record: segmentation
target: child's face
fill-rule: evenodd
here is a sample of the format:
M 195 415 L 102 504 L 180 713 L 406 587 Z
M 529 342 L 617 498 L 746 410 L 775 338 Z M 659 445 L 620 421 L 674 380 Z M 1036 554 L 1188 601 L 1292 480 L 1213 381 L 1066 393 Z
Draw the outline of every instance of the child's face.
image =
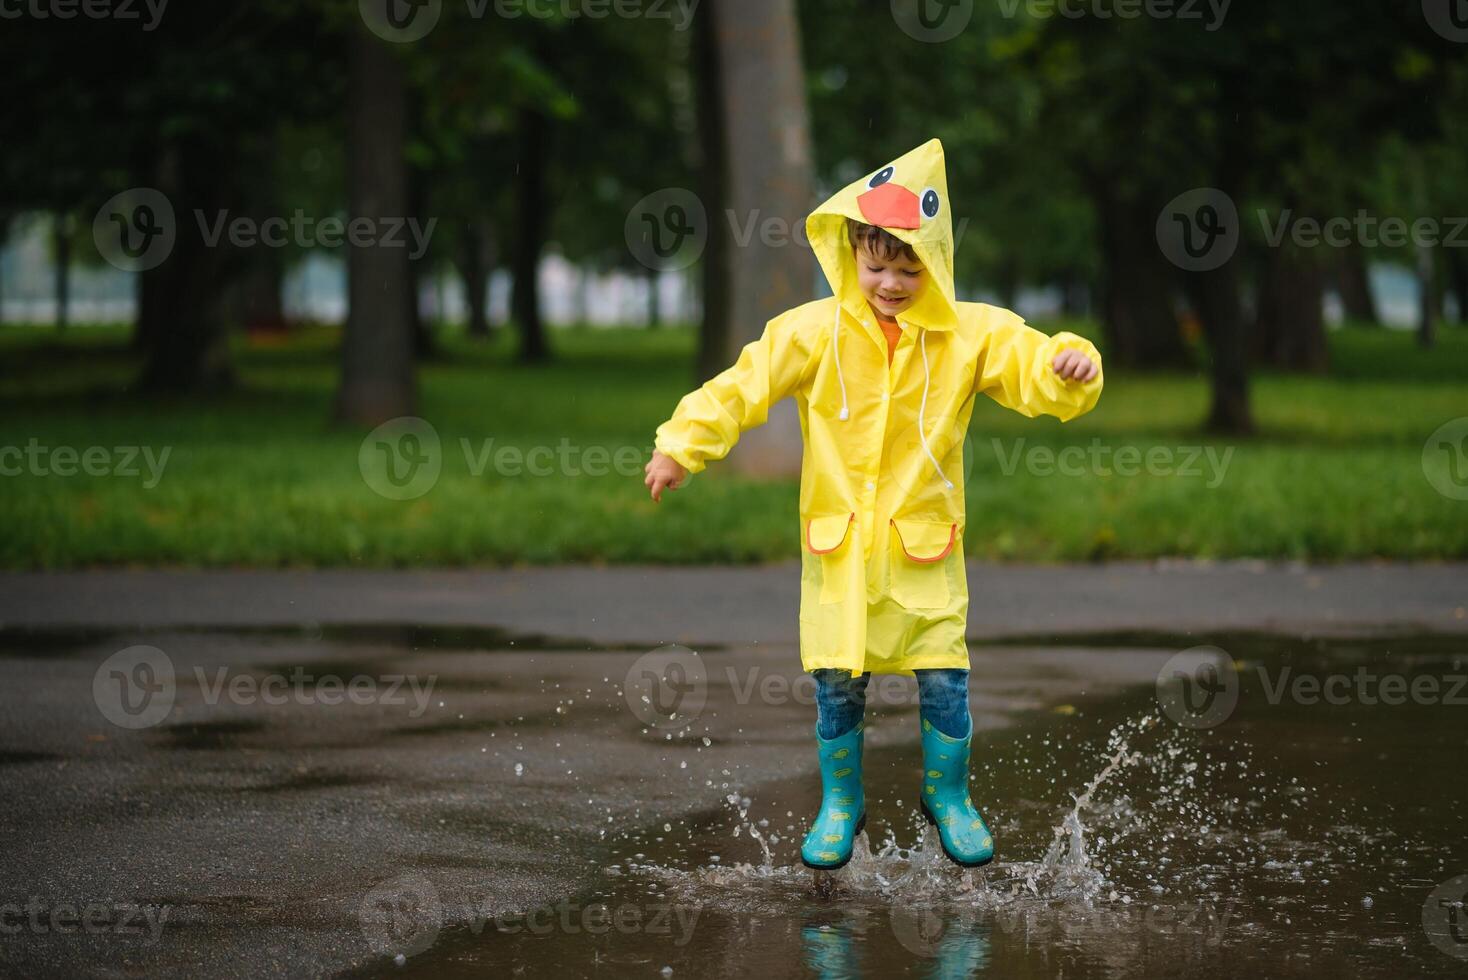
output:
M 923 264 L 900 253 L 891 259 L 884 259 L 861 247 L 854 247 L 854 257 L 858 273 L 859 288 L 863 296 L 876 313 L 883 318 L 893 318 L 910 308 L 916 301 L 926 284 L 927 272 Z

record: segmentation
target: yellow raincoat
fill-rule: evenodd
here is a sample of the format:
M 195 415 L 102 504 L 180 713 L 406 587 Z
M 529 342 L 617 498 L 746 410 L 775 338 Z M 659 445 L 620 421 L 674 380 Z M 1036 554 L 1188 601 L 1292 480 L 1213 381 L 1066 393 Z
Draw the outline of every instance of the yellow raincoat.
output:
M 835 296 L 789 310 L 769 321 L 761 338 L 747 345 L 734 365 L 682 399 L 672 417 L 656 429 L 655 447 L 694 474 L 729 453 L 744 430 L 765 423 L 770 406 L 786 396 L 796 397 L 804 442 L 799 508 L 802 557 L 800 640 L 803 669 L 838 668 L 857 673 L 909 673 L 916 668 L 968 668 L 965 634 L 968 597 L 962 542 L 965 525 L 963 441 L 978 392 L 1028 417 L 1046 413 L 1067 421 L 1094 408 L 1103 386 L 1098 352 L 1088 340 L 1067 331 L 1048 337 L 1006 309 L 955 300 L 952 224 L 942 146 L 936 138 L 840 191 L 807 218 L 807 234 Z M 897 319 L 903 331 L 889 368 L 887 341 L 857 285 L 855 261 L 847 236 L 846 218 L 883 226 L 912 247 L 931 274 L 919 299 Z M 1062 380 L 1050 366 L 1054 357 L 1067 347 L 1083 351 L 1099 368 L 1091 381 Z

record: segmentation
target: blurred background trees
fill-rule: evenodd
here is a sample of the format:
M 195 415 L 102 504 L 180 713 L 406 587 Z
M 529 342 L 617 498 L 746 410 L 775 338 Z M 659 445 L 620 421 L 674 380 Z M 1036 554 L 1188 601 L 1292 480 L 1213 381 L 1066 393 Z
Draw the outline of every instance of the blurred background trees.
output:
M 443 3 L 437 26 L 411 43 L 391 43 L 369 30 L 353 4 L 270 2 L 225 8 L 170 7 L 155 29 L 91 18 L 8 20 L 0 45 L 12 96 L 0 110 L 7 151 L 0 158 L 0 245 L 41 233 L 51 260 L 47 315 L 27 315 L 15 277 L 0 282 L 10 320 L 74 321 L 76 271 L 104 269 L 89 233 L 99 206 L 125 188 L 157 187 L 174 205 L 179 236 L 167 261 L 134 276 L 133 335 L 145 357 L 140 390 L 206 392 L 232 384 L 231 332 L 289 329 L 288 283 L 333 262 L 342 334 L 337 418 L 365 425 L 415 410 L 414 361 L 435 355 L 437 332 L 511 330 L 525 364 L 555 358 L 547 299 L 577 325 L 609 317 L 595 285 L 616 282 L 624 321 L 698 320 L 697 379 L 723 367 L 769 317 L 819 289 L 808 251 L 740 233 L 753 218 L 798 218 L 826 193 L 932 135 L 945 140 L 959 233 L 958 274 L 963 297 L 1097 321 L 1110 363 L 1133 370 L 1206 370 L 1213 394 L 1206 423 L 1218 432 L 1250 432 L 1249 373 L 1258 367 L 1318 374 L 1331 369 L 1325 334 L 1331 322 L 1412 324 L 1425 344 L 1468 310 L 1468 264 L 1463 247 L 1304 247 L 1267 241 L 1284 217 L 1436 217 L 1468 214 L 1465 47 L 1437 34 L 1413 5 L 1352 2 L 1233 5 L 1217 30 L 1195 20 L 1114 17 L 1106 0 L 1081 17 L 1039 16 L 1024 4 L 978 4 L 964 30 L 938 44 L 915 40 L 885 6 L 850 0 L 703 0 L 684 24 L 678 7 L 663 17 L 587 16 L 574 5 L 504 18 L 493 5 Z M 387 217 L 435 224 L 425 253 L 385 245 L 238 247 L 202 234 L 222 212 L 234 217 Z M 1183 271 L 1159 248 L 1154 225 L 1167 203 L 1191 188 L 1219 188 L 1237 204 L 1243 237 L 1237 253 L 1214 270 Z M 705 207 L 701 259 L 670 273 L 639 264 L 625 236 L 628 212 L 650 194 L 670 186 L 691 189 Z M 1393 268 L 1415 286 L 1409 298 L 1379 296 L 1376 283 Z

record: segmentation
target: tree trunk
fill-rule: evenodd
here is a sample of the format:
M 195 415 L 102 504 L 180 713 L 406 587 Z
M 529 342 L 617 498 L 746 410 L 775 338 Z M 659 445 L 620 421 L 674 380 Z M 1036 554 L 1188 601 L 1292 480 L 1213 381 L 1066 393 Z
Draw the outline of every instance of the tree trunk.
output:
M 1457 322 L 1461 324 L 1468 323 L 1468 256 L 1464 256 L 1462 248 L 1446 249 L 1447 256 L 1448 276 L 1447 287 L 1455 298 L 1457 307 Z
M 998 279 L 998 287 L 1000 306 L 1011 310 L 1016 306 L 1019 283 L 1019 273 L 1018 264 L 1011 256 L 1001 260 Z
M 1419 317 L 1418 338 L 1419 346 L 1429 349 L 1436 345 L 1438 326 L 1441 314 L 1441 299 L 1437 284 L 1435 253 L 1431 247 L 1422 244 L 1417 250 L 1416 268 L 1419 291 Z
M 1255 327 L 1255 352 L 1261 362 L 1286 370 L 1325 374 L 1330 366 L 1323 311 L 1324 275 L 1315 251 L 1276 247 L 1264 250 Z
M 54 280 L 55 324 L 58 333 L 64 333 L 69 322 L 71 247 L 72 220 L 69 214 L 55 214 L 53 218 L 52 229 L 54 261 Z
M 490 334 L 487 313 L 488 274 L 493 263 L 489 259 L 489 254 L 493 247 L 492 240 L 486 233 L 483 222 L 470 220 L 465 226 L 462 235 L 458 266 L 465 285 L 466 302 L 468 306 L 467 336 L 477 340 L 487 340 Z
M 350 246 L 348 261 L 349 312 L 341 350 L 341 379 L 334 414 L 340 422 L 370 426 L 413 413 L 416 399 L 414 357 L 412 278 L 406 248 L 374 244 Z M 351 216 L 379 220 L 408 214 L 408 176 L 404 151 L 405 129 L 405 85 L 403 69 L 393 50 L 361 27 L 352 33 L 349 90 L 349 199 Z
M 1182 278 L 1190 299 L 1198 315 L 1209 346 L 1212 389 L 1212 400 L 1207 426 L 1210 431 L 1222 434 L 1245 435 L 1254 431 L 1248 391 L 1248 356 L 1236 264 L 1236 258 L 1209 272 L 1183 272 Z
M 724 359 L 730 331 L 730 256 L 732 249 L 732 230 L 723 218 L 727 203 L 728 157 L 721 64 L 716 17 L 707 3 L 694 13 L 695 100 L 698 125 L 698 160 L 695 168 L 699 176 L 698 193 L 705 205 L 709 225 L 707 240 L 700 270 L 701 308 L 698 349 L 694 369 L 694 384 L 701 384 L 728 366 Z
M 1171 298 L 1177 272 L 1159 248 L 1153 234 L 1156 212 L 1140 201 L 1121 199 L 1110 185 L 1092 191 L 1101 217 L 1099 225 L 1102 266 L 1101 313 L 1108 342 L 1107 359 L 1118 366 L 1145 368 L 1185 367 L 1191 364 Z
M 648 295 L 648 329 L 655 329 L 659 327 L 662 317 L 660 297 L 660 288 L 661 276 L 659 271 L 654 269 L 646 269 L 644 275 L 644 280 Z
M 1083 318 L 1089 315 L 1089 298 L 1084 277 L 1075 272 L 1067 272 L 1061 278 L 1061 292 L 1062 314 L 1068 318 Z
M 726 142 L 728 208 L 743 221 L 756 212 L 783 220 L 791 230 L 801 228 L 812 203 L 812 153 L 794 0 L 714 0 L 712 7 L 715 20 Z M 723 352 L 723 365 L 733 364 L 743 344 L 760 337 L 769 319 L 811 298 L 813 252 L 798 243 L 804 236 L 790 235 L 781 247 L 752 239 L 750 245 L 724 257 L 729 261 L 729 307 L 732 327 Z M 787 401 L 771 412 L 768 424 L 748 434 L 744 451 L 733 460 L 738 471 L 751 475 L 789 477 L 799 474 L 802 451 L 800 431 L 793 403 Z
M 1370 284 L 1369 272 L 1364 250 L 1357 245 L 1341 250 L 1335 269 L 1335 286 L 1341 299 L 1346 319 L 1359 325 L 1380 326 L 1380 318 Z
M 548 219 L 549 201 L 545 192 L 544 174 L 548 161 L 547 147 L 548 121 L 542 113 L 528 108 L 519 112 L 519 140 L 516 225 L 513 231 L 514 251 L 511 262 L 512 279 L 511 316 L 520 334 L 520 361 L 530 363 L 545 361 L 549 356 L 538 289 L 538 274 Z
M 210 248 L 185 216 L 200 208 L 208 215 L 228 206 L 228 159 L 207 142 L 207 137 L 194 137 L 164 149 L 158 161 L 156 186 L 174 203 L 179 217 L 179 230 L 173 250 L 161 264 L 139 275 L 137 342 L 146 357 L 139 385 L 147 391 L 200 392 L 231 386 L 234 380 L 226 322 L 220 303 L 228 285 L 229 250 L 221 244 Z
M 237 320 L 248 330 L 283 330 L 286 324 L 282 300 L 285 269 L 282 251 L 276 248 L 257 248 L 248 256 L 249 261 L 242 278 L 235 290 Z
M 415 247 L 409 244 L 410 303 L 409 308 L 411 317 L 415 356 L 422 361 L 437 355 L 437 346 L 431 318 L 423 316 L 422 301 L 423 284 L 433 276 L 432 265 L 427 252 L 415 258 L 411 254 Z M 406 215 L 424 224 L 426 215 L 428 194 L 426 176 L 420 167 L 410 165 L 408 169 L 408 208 Z
M 4 303 L 5 291 L 3 255 L 4 250 L 9 240 L 11 216 L 0 212 L 0 327 L 4 326 Z
M 1443 284 L 1446 292 L 1450 292 L 1458 305 L 1458 323 L 1468 323 L 1468 255 L 1464 255 L 1464 248 L 1448 248 L 1442 250 L 1446 252 L 1447 264 L 1447 282 Z

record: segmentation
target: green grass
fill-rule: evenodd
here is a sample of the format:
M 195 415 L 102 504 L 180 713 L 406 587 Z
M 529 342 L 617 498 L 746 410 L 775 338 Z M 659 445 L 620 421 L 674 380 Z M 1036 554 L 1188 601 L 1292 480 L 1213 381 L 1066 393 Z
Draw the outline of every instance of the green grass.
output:
M 357 463 L 364 433 L 327 424 L 336 371 L 333 332 L 313 329 L 280 347 L 238 346 L 239 390 L 212 398 L 158 399 L 127 390 L 138 366 L 119 329 L 77 329 L 60 345 L 45 330 L 0 329 L 0 446 L 146 446 L 171 452 L 162 480 L 150 490 L 139 476 L 0 475 L 0 566 L 11 568 L 114 566 L 410 566 L 572 561 L 724 562 L 791 558 L 797 550 L 796 484 L 745 481 L 719 463 L 655 506 L 641 484 L 641 467 L 656 427 L 690 384 L 691 331 L 559 331 L 556 363 L 531 369 L 513 363 L 506 337 L 482 347 L 451 339 L 445 359 L 421 368 L 421 412 L 442 438 L 442 474 L 429 493 L 410 501 L 387 500 L 368 488 Z M 1175 555 L 1336 560 L 1358 558 L 1468 558 L 1468 502 L 1446 499 L 1429 485 L 1421 465 L 1424 441 L 1439 425 L 1468 413 L 1468 331 L 1449 329 L 1437 351 L 1419 352 L 1408 335 L 1354 329 L 1332 335 L 1334 374 L 1328 378 L 1258 375 L 1252 393 L 1261 435 L 1245 441 L 1206 439 L 1198 432 L 1209 394 L 1201 376 L 1109 373 L 1106 391 L 1096 412 L 1071 423 L 1025 419 L 980 399 L 970 433 L 966 549 L 969 556 L 1040 561 Z M 639 458 L 631 475 L 475 476 L 465 461 L 460 439 L 477 448 L 492 437 L 496 446 L 637 447 Z M 1128 477 L 1083 466 L 1082 476 L 1003 469 L 1011 453 L 1093 446 L 1168 450 L 1170 466 Z M 1199 459 L 1197 476 L 1174 471 L 1193 450 L 1232 453 L 1220 480 Z M 1040 325 L 1045 330 L 1094 328 L 1069 323 Z

